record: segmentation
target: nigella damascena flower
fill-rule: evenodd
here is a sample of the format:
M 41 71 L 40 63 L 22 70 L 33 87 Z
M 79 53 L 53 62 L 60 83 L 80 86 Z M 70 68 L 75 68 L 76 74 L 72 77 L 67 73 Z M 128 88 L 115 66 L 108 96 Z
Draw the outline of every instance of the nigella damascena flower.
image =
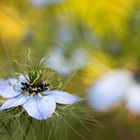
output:
M 39 120 L 46 119 L 52 116 L 55 111 L 57 103 L 58 104 L 64 104 L 62 105 L 68 104 L 72 104 L 80 99 L 79 98 L 79 97 L 72 95 L 64 91 L 54 90 L 50 90 L 49 88 L 49 84 L 47 84 L 41 81 L 41 82 L 34 83 L 36 82 L 32 82 L 32 80 L 34 81 L 37 79 L 32 79 L 36 77 L 25 75 L 20 75 L 18 79 L 9 79 L 4 81 L 0 83 L 0 95 L 5 98 L 9 98 L 8 99 L 0 108 L 1 111 L 7 109 L 14 107 L 20 106 L 21 105 L 27 112 L 30 116 L 34 118 Z
M 67 58 L 65 55 L 65 50 L 61 48 L 57 48 L 57 46 L 53 51 L 49 58 L 46 59 L 46 64 L 56 70 L 60 73 L 64 75 L 68 75 L 72 73 L 74 71 L 84 67 L 87 65 L 88 55 L 84 50 L 80 48 L 73 50 L 71 56 L 70 54 L 70 58 Z
M 111 108 L 123 101 L 128 109 L 129 110 L 135 114 L 140 114 L 140 71 L 135 72 L 131 72 L 123 70 L 118 70 L 110 72 L 99 79 L 91 88 L 88 95 L 89 102 L 93 107 L 95 109 L 98 111 L 106 111 Z

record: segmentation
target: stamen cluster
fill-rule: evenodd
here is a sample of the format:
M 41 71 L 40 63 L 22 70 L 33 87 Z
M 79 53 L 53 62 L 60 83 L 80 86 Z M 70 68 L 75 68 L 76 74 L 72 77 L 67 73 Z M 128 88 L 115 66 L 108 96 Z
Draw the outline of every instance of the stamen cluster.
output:
M 49 84 L 43 83 L 42 83 L 38 85 L 32 84 L 25 82 L 21 82 L 21 83 L 23 86 L 21 88 L 23 92 L 28 92 L 29 94 L 36 93 L 36 94 L 47 90 L 49 89 Z

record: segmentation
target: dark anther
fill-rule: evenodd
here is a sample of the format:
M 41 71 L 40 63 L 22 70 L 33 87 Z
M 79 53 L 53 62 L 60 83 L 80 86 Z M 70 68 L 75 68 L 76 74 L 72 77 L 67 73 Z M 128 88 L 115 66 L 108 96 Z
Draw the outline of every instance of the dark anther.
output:
M 23 82 L 20 83 L 24 86 L 22 87 L 21 88 L 22 91 L 26 91 L 30 93 L 30 94 L 34 92 L 34 93 L 38 94 L 37 93 L 50 89 L 48 88 L 49 84 L 43 83 L 45 84 L 35 85 L 28 84 L 26 81 L 25 83 Z
M 25 85 L 25 83 L 23 82 L 20 83 L 23 85 Z
M 23 90 L 27 89 L 25 87 L 21 87 L 22 91 Z

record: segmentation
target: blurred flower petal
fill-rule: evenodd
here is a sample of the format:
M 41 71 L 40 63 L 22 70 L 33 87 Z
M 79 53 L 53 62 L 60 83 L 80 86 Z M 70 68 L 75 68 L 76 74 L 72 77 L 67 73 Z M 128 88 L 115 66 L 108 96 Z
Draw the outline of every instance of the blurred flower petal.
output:
M 91 89 L 89 93 L 89 101 L 92 106 L 97 110 L 102 111 L 104 111 L 112 107 L 118 103 L 119 101 L 123 99 L 126 89 L 128 88 L 132 81 L 132 76 L 129 72 L 125 71 L 115 71 L 106 75 L 99 80 Z
M 66 61 L 64 57 L 64 53 L 62 49 L 57 48 L 56 47 L 50 56 L 47 60 L 47 65 L 48 65 L 56 70 L 60 73 L 62 74 L 66 74 L 70 73 L 71 69 L 70 70 L 68 66 L 67 68 L 68 64 L 67 62 L 66 64 Z
M 73 52 L 70 58 L 69 59 L 65 57 L 64 50 L 61 48 L 55 48 L 51 55 L 50 56 L 46 61 L 46 64 L 58 71 L 58 72 L 62 74 L 67 75 L 71 73 L 75 70 L 76 70 L 85 66 L 88 58 L 88 56 L 83 49 L 77 49 L 73 50 Z
M 134 113 L 139 114 L 140 114 L 140 85 L 136 84 L 134 86 L 130 87 L 126 95 L 126 104 L 129 110 Z
M 40 7 L 44 6 L 48 4 L 56 4 L 62 2 L 62 0 L 30 0 L 33 5 Z

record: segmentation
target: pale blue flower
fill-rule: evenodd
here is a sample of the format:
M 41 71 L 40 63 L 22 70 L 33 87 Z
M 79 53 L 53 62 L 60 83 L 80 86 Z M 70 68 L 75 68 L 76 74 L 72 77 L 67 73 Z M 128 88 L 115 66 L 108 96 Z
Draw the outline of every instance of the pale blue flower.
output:
M 41 7 L 45 5 L 56 4 L 58 4 L 62 2 L 63 1 L 65 0 L 30 0 L 30 2 L 34 5 L 38 7 Z
M 55 111 L 57 103 L 58 104 L 64 104 L 64 105 L 68 104 L 72 104 L 79 100 L 79 97 L 72 95 L 64 91 L 54 90 L 50 90 L 48 85 L 44 83 L 43 83 L 37 87 L 33 87 L 30 83 L 28 76 L 26 76 L 20 75 L 18 80 L 16 79 L 9 79 L 4 81 L 0 83 L 0 95 L 5 98 L 8 98 L 6 102 L 2 104 L 2 105 L 0 108 L 1 111 L 7 109 L 14 107 L 20 106 L 21 105 L 27 112 L 30 116 L 36 119 L 41 120 L 46 119 L 52 116 Z
M 71 56 L 68 60 L 65 56 L 65 50 L 61 48 L 56 47 L 53 51 L 51 55 L 46 59 L 46 64 L 56 70 L 60 73 L 64 75 L 68 75 L 72 73 L 74 71 L 84 67 L 87 65 L 88 55 L 83 49 L 79 48 L 78 48 L 74 50 L 73 51 Z
M 135 73 L 132 73 L 127 71 L 119 70 L 115 70 L 117 71 L 110 72 L 99 79 L 91 88 L 88 95 L 89 102 L 94 109 L 98 111 L 106 111 L 117 105 L 122 102 L 124 102 L 129 111 L 136 114 L 140 114 L 140 85 L 139 81 L 136 80 L 136 78 L 139 79 L 140 77 L 139 77 L 140 75 L 136 75 L 135 77 Z
M 58 40 L 60 40 L 66 42 L 72 42 L 72 41 L 74 37 L 74 36 L 71 31 L 70 27 L 65 24 L 63 24 L 58 28 L 57 37 L 58 35 Z

